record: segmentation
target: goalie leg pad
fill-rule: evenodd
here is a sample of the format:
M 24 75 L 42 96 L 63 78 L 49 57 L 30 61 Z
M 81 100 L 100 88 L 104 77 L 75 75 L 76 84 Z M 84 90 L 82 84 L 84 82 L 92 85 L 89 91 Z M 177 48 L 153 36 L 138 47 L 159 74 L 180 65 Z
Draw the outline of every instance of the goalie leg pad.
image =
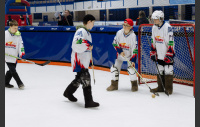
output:
M 112 77 L 112 80 L 117 81 L 119 80 L 119 72 L 117 68 L 117 66 L 116 68 L 113 64 L 110 69 Z
M 130 66 L 127 68 L 127 70 L 129 74 L 130 80 L 133 81 L 137 80 L 137 78 L 135 70 Z
M 173 75 L 173 65 L 165 65 L 164 67 L 165 75 Z

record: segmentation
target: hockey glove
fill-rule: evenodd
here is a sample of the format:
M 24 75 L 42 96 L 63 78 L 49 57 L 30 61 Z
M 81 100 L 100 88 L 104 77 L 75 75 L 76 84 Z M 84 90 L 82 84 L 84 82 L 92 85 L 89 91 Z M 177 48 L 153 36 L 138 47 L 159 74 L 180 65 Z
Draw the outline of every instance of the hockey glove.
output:
M 150 53 L 150 57 L 153 61 L 157 61 L 157 56 L 156 51 L 151 51 Z
M 175 55 L 173 47 L 172 43 L 173 45 L 173 42 L 170 42 L 170 44 L 168 48 L 168 50 L 164 58 L 165 63 L 173 63 L 174 62 L 173 59 Z
M 173 53 L 167 52 L 164 58 L 164 61 L 167 63 L 173 63 L 174 62 L 173 59 L 174 56 Z
M 25 55 L 25 53 L 23 51 L 20 56 L 20 58 L 22 58 L 23 59 Z
M 93 66 L 92 65 L 92 60 L 90 60 L 89 67 Z

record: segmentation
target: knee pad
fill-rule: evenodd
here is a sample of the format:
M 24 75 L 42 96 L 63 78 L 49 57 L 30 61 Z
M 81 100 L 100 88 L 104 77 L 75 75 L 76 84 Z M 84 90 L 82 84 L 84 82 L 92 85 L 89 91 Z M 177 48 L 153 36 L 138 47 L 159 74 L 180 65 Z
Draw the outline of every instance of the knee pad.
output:
M 83 69 L 81 70 L 80 79 L 81 83 L 83 86 L 83 88 L 90 86 L 91 84 L 90 73 L 89 75 L 88 69 Z
M 162 75 L 164 75 L 164 70 L 165 70 L 163 65 L 157 64 L 159 73 Z
M 137 80 L 137 78 L 135 70 L 134 70 L 130 65 L 127 69 L 128 72 L 130 77 L 130 80 L 133 81 Z
M 119 72 L 117 68 L 113 65 L 112 65 L 110 69 L 112 76 L 112 80 L 116 81 L 119 80 Z
M 165 65 L 164 68 L 165 75 L 173 75 L 173 65 Z
M 130 66 L 127 68 L 127 70 L 129 74 L 130 75 L 134 75 L 136 73 L 134 69 Z

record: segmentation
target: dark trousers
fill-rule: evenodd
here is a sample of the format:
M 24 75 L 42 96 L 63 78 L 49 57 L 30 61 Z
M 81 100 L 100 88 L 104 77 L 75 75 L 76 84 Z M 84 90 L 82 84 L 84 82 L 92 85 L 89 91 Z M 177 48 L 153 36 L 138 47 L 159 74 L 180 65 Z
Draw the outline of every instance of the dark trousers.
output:
M 23 84 L 17 72 L 16 71 L 16 63 L 10 63 L 6 62 L 7 65 L 9 69 L 6 73 L 5 78 L 5 84 L 9 84 L 12 77 L 14 78 L 18 85 Z

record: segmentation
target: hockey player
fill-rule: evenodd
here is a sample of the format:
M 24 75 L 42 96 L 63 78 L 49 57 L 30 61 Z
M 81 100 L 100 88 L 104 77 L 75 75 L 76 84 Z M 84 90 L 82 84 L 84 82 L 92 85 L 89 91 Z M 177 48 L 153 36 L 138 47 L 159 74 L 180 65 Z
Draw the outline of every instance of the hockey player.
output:
M 71 60 L 73 72 L 76 72 L 77 74 L 75 78 L 68 86 L 64 92 L 64 94 L 63 95 L 71 101 L 74 102 L 78 101 L 76 100 L 78 99 L 74 97 L 73 94 L 76 91 L 80 84 L 84 85 L 82 86 L 84 95 L 85 103 L 85 108 L 92 107 L 98 107 L 99 105 L 99 103 L 93 101 L 92 93 L 91 88 L 91 79 L 90 74 L 88 70 L 89 64 L 90 66 L 91 56 L 91 51 L 93 48 L 92 39 L 89 30 L 93 28 L 95 19 L 95 17 L 89 14 L 85 16 L 84 15 L 83 22 L 84 26 L 77 26 L 77 29 L 73 39 L 72 45 L 72 49 Z
M 157 10 L 153 12 L 152 17 L 154 24 L 152 28 L 151 50 L 150 55 L 151 59 L 158 62 L 158 68 L 162 78 L 163 83 L 167 92 L 170 94 L 172 94 L 173 90 L 173 65 L 174 61 L 173 59 L 175 55 L 174 46 L 174 42 L 173 31 L 171 25 L 165 22 L 164 19 L 164 13 L 161 11 L 160 11 Z M 152 91 L 159 92 L 163 92 L 164 90 L 162 86 L 161 81 L 158 75 L 157 74 L 157 79 L 158 87 L 154 89 L 152 89 Z
M 9 29 L 5 31 L 5 53 L 18 57 L 18 55 L 22 58 L 23 55 L 25 55 L 25 53 L 22 39 L 21 34 L 18 30 L 18 24 L 16 20 L 12 20 L 11 22 L 10 20 L 10 27 Z M 5 78 L 5 87 L 10 88 L 15 87 L 9 83 L 12 77 L 14 78 L 18 85 L 19 89 L 24 89 L 24 85 L 21 80 L 16 70 L 17 59 L 12 57 L 6 56 L 5 57 L 5 61 L 9 69 L 6 73 Z
M 137 56 L 138 49 L 137 48 L 137 41 L 136 36 L 133 30 L 132 31 L 133 25 L 133 21 L 130 19 L 126 19 L 124 20 L 123 29 L 119 30 L 116 35 L 113 42 L 113 45 L 117 52 L 117 59 L 115 60 L 115 64 L 111 66 L 111 72 L 112 76 L 111 85 L 107 88 L 107 92 L 108 91 L 118 90 L 118 84 L 119 76 L 121 68 L 122 62 L 127 60 L 124 57 L 128 58 L 132 63 L 132 67 L 133 65 L 135 68 L 135 64 Z M 130 77 L 130 78 L 132 86 L 131 90 L 134 92 L 134 91 L 138 91 L 137 78 L 136 74 L 133 68 L 132 68 L 129 64 L 127 69 Z M 128 62 L 127 63 L 128 65 Z

